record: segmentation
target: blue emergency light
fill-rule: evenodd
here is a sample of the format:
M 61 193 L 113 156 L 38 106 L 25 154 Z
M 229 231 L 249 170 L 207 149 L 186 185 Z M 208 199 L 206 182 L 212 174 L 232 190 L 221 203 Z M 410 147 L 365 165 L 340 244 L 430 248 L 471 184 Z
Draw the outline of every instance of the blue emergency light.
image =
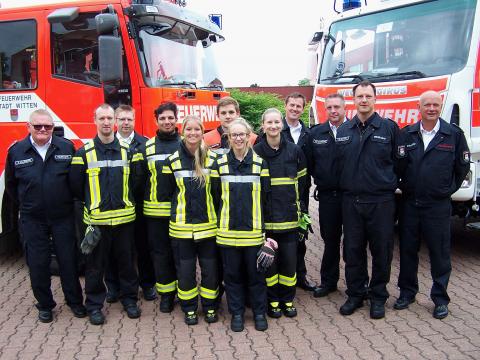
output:
M 362 0 L 344 0 L 343 3 L 343 11 L 345 11 L 361 7 L 362 6 L 361 1 Z

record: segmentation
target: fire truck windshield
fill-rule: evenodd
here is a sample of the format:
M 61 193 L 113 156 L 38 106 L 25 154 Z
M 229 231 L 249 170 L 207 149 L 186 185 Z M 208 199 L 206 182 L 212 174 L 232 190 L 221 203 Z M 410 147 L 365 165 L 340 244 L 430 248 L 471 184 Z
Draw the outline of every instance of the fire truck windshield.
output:
M 337 21 L 332 24 L 327 39 L 318 83 L 327 84 L 355 83 L 365 79 L 376 82 L 413 79 L 456 73 L 465 67 L 470 50 L 476 52 L 476 47 L 470 48 L 470 44 L 476 4 L 476 0 L 439 0 L 415 4 Z
M 176 21 L 172 19 L 160 16 L 146 16 L 136 20 L 136 26 L 139 42 L 138 48 L 144 76 L 147 86 L 154 87 L 165 87 L 170 86 L 192 88 L 209 88 L 224 89 L 219 76 L 214 55 L 214 46 L 209 46 L 211 42 L 209 35 L 206 31 L 196 28 L 192 25 Z

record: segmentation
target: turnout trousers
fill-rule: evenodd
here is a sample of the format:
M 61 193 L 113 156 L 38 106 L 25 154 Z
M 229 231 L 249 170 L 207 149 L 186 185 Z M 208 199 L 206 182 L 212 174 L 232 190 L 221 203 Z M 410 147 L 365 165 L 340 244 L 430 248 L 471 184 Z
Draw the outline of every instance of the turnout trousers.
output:
M 138 301 L 138 277 L 134 260 L 134 222 L 113 226 L 98 226 L 101 232 L 101 238 L 98 244 L 86 259 L 85 286 L 86 300 L 85 305 L 88 312 L 102 309 L 106 295 L 106 290 L 104 282 L 104 274 L 110 258 L 115 259 L 117 266 L 117 274 L 119 282 L 119 298 L 124 307 Z
M 267 293 L 268 303 L 277 302 L 287 303 L 294 301 L 296 290 L 296 265 L 297 261 L 296 256 L 298 237 L 299 234 L 297 229 L 292 231 L 281 233 L 273 233 L 267 232 L 266 236 L 271 238 L 277 241 L 278 245 L 274 262 L 266 272 Z
M 155 271 L 150 252 L 150 248 L 148 243 L 147 236 L 146 220 L 143 216 L 140 211 L 137 211 L 136 218 L 134 225 L 134 237 L 136 261 L 138 272 L 139 284 L 142 289 L 146 289 L 154 287 L 155 283 Z M 116 259 L 112 257 L 110 257 L 108 266 L 105 272 L 105 282 L 109 291 L 111 292 L 118 293 L 120 288 L 118 276 L 118 265 Z
M 248 289 L 248 293 L 252 310 L 255 315 L 262 315 L 266 313 L 267 291 L 265 278 L 265 274 L 257 271 L 257 253 L 262 246 L 246 246 L 244 247 L 221 247 L 224 273 L 224 281 L 228 307 L 229 311 L 232 315 L 243 315 L 245 311 L 245 307 L 246 289 Z
M 347 287 L 347 295 L 352 298 L 364 298 L 366 290 L 365 280 L 368 276 L 366 248 L 368 244 L 372 258 L 372 273 L 369 285 L 371 302 L 385 303 L 389 295 L 386 286 L 390 279 L 391 263 L 393 250 L 395 200 L 371 203 L 361 203 L 354 197 L 344 195 L 342 203 L 343 208 L 344 234 L 344 248 L 345 272 Z
M 450 226 L 451 206 L 450 199 L 441 200 L 435 204 L 427 206 L 417 206 L 414 200 L 406 200 L 402 203 L 400 218 L 400 271 L 398 281 L 401 296 L 411 299 L 415 297 L 419 289 L 417 273 L 419 262 L 418 252 L 420 248 L 421 239 L 426 243 L 429 253 L 431 272 L 433 283 L 430 295 L 435 305 L 447 305 L 451 300 L 446 292 L 452 268 L 450 254 L 451 237 Z
M 175 261 L 178 263 L 178 282 L 177 295 L 180 301 L 181 308 L 185 313 L 198 310 L 198 296 L 200 296 L 203 311 L 206 312 L 217 308 L 218 284 L 218 280 L 217 271 L 218 267 L 217 262 L 217 250 L 215 238 L 209 238 L 196 241 L 192 239 L 183 239 L 171 238 L 175 244 L 176 250 L 174 254 L 179 258 Z M 201 272 L 201 283 L 199 290 L 197 286 L 196 273 L 197 258 L 199 263 Z
M 335 191 L 318 193 L 319 203 L 318 201 L 319 216 L 320 234 L 324 242 L 324 251 L 321 263 L 320 273 L 321 285 L 330 288 L 336 288 L 339 278 L 340 248 L 342 232 L 342 199 L 341 194 Z
M 157 292 L 161 295 L 174 295 L 177 288 L 177 267 L 174 260 L 179 256 L 174 256 L 175 248 L 177 241 L 172 241 L 169 235 L 169 218 L 155 218 L 147 218 L 148 241 L 155 270 L 155 284 Z
M 51 289 L 51 281 L 50 266 L 52 250 L 56 253 L 59 268 L 59 272 L 62 289 L 67 305 L 72 306 L 83 304 L 83 300 L 82 291 L 77 272 L 76 249 L 76 244 L 74 222 L 73 216 L 68 216 L 64 218 L 58 219 L 52 222 L 42 219 L 21 215 L 20 218 L 20 229 L 25 249 L 26 259 L 29 269 L 31 284 L 34 296 L 37 301 L 36 307 L 40 310 L 51 310 L 56 306 Z

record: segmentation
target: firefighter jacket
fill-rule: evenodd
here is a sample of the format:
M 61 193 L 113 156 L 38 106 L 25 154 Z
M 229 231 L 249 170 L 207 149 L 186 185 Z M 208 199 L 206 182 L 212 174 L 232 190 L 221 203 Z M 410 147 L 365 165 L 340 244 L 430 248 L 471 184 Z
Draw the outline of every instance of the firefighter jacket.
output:
M 270 180 L 268 167 L 266 162 L 250 149 L 242 162 L 236 159 L 232 151 L 217 158 L 212 170 L 212 192 L 214 196 L 218 214 L 217 235 L 217 245 L 238 247 L 249 246 L 257 246 L 263 244 L 265 228 L 264 221 L 264 206 L 266 199 L 266 194 L 270 188 Z
M 186 148 L 183 142 L 181 142 L 178 150 L 168 157 L 163 168 L 162 173 L 168 176 L 165 184 L 166 192 L 170 194 L 171 202 L 171 210 L 169 226 L 169 235 L 174 238 L 179 239 L 192 239 L 196 241 L 216 236 L 216 223 L 217 219 L 211 192 L 211 169 L 216 156 L 214 152 L 208 150 L 205 165 L 204 163 L 205 184 L 201 185 L 195 177 L 195 171 L 194 158 Z
M 171 134 L 165 134 L 157 131 L 157 135 L 148 140 L 140 149 L 141 158 L 135 163 L 136 173 L 139 179 L 136 183 L 142 184 L 141 193 L 143 204 L 143 215 L 150 217 L 170 217 L 171 201 L 171 192 L 167 185 L 168 181 L 168 176 L 162 173 L 163 167 L 166 163 L 166 159 L 176 151 L 178 150 L 181 142 L 181 138 L 177 129 Z
M 440 118 L 440 128 L 425 150 L 420 129 L 420 121 L 402 129 L 404 145 L 400 148 L 400 152 L 405 155 L 405 163 L 402 167 L 400 187 L 405 198 L 413 200 L 420 206 L 428 206 L 439 200 L 449 199 L 451 195 L 459 189 L 470 168 L 470 152 L 464 134 L 459 127 L 449 124 Z
M 224 132 L 222 126 L 219 126 L 215 129 L 210 131 L 204 135 L 204 140 L 206 145 L 213 151 L 219 155 L 222 155 L 228 152 L 230 148 L 227 136 Z M 257 140 L 257 135 L 251 132 L 250 137 L 250 144 L 253 145 Z
M 88 224 L 113 226 L 131 222 L 135 220 L 135 207 L 132 188 L 131 171 L 132 155 L 129 151 L 128 145 L 120 141 L 115 137 L 113 142 L 104 145 L 97 136 L 90 140 L 81 148 L 77 152 L 72 160 L 72 164 L 70 172 L 70 184 L 75 195 L 85 203 L 84 210 L 84 222 Z
M 72 157 L 76 151 L 71 141 L 53 135 L 44 161 L 33 146 L 29 136 L 20 141 L 15 143 L 9 148 L 6 162 L 5 175 L 5 189 L 7 193 L 18 206 L 21 214 L 37 218 L 52 220 L 72 215 L 73 208 L 73 198 L 68 181 L 68 174 Z
M 376 112 L 362 126 L 357 116 L 350 121 L 339 127 L 336 138 L 339 184 L 340 189 L 344 195 L 355 197 L 356 201 L 363 203 L 379 202 L 393 200 L 395 191 L 399 185 L 397 176 L 399 157 L 397 153 L 400 142 L 400 131 L 397 124 L 392 120 L 380 117 Z
M 308 140 L 308 149 L 307 153 L 310 158 L 309 161 L 310 167 L 309 169 L 319 192 L 332 192 L 338 190 L 338 181 L 336 165 L 336 152 L 335 137 L 330 127 L 330 123 L 327 121 L 325 123 L 313 126 L 310 130 L 310 136 Z M 347 123 L 343 123 L 342 126 Z
M 306 189 L 306 181 L 307 173 L 305 156 L 299 147 L 293 143 L 286 140 L 284 136 L 281 136 L 281 142 L 278 150 L 271 148 L 266 139 L 255 145 L 254 150 L 258 155 L 266 161 L 269 169 L 270 179 L 270 190 L 267 194 L 267 200 L 264 207 L 265 227 L 266 231 L 281 232 L 290 231 L 298 228 L 298 223 L 300 212 L 307 212 L 305 204 L 305 197 L 309 195 Z

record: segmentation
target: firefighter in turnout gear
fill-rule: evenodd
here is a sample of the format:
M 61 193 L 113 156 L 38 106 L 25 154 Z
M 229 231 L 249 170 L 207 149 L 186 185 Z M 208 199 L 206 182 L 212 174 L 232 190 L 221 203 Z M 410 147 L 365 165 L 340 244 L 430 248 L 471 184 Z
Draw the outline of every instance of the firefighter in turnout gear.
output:
M 136 254 L 136 262 L 138 270 L 139 280 L 139 284 L 142 289 L 144 299 L 148 301 L 152 301 L 156 299 L 155 282 L 155 275 L 153 263 L 151 258 L 147 239 L 146 222 L 143 216 L 142 201 L 136 199 L 136 218 L 134 228 L 134 239 Z M 135 110 L 129 105 L 120 105 L 115 111 L 115 116 L 117 127 L 116 137 L 121 141 L 129 145 L 129 151 L 133 154 L 140 152 L 140 148 L 148 139 L 134 131 L 135 125 Z M 105 282 L 107 286 L 107 292 L 106 301 L 110 303 L 118 301 L 119 286 L 117 265 L 114 257 L 109 258 L 110 263 L 106 271 L 105 278 Z
M 172 198 L 169 228 L 169 234 L 175 244 L 175 254 L 178 265 L 178 286 L 177 293 L 181 303 L 181 307 L 185 314 L 185 324 L 194 325 L 198 323 L 198 294 L 200 296 L 206 322 L 211 323 L 218 321 L 218 317 L 216 312 L 218 291 L 217 262 L 217 257 L 215 240 L 217 220 L 212 195 L 210 190 L 211 184 L 210 173 L 216 154 L 206 148 L 203 142 L 203 125 L 199 117 L 193 116 L 186 116 L 183 123 L 183 139 L 178 150 L 168 157 L 163 168 L 163 174 L 169 175 L 166 187 Z M 197 257 L 199 262 L 201 271 L 201 283 L 199 292 L 196 280 L 196 269 Z
M 299 231 L 298 227 L 300 213 L 306 213 L 305 198 L 308 194 L 306 190 L 306 179 L 307 173 L 305 156 L 300 148 L 293 143 L 286 140 L 282 134 L 283 125 L 281 112 L 276 108 L 266 109 L 262 116 L 263 140 L 254 146 L 254 151 L 267 162 L 269 169 L 271 186 L 264 209 L 266 234 L 267 238 L 273 238 L 278 244 L 277 255 L 273 264 L 267 271 L 266 275 L 268 303 L 267 313 L 270 317 L 277 318 L 282 316 L 282 310 L 286 317 L 293 317 L 297 315 L 296 309 L 293 305 L 296 287 L 296 259 Z
M 127 144 L 121 143 L 114 135 L 114 110 L 107 104 L 103 104 L 94 111 L 94 119 L 97 130 L 97 136 L 79 149 L 73 158 L 70 173 L 70 179 L 71 187 L 75 195 L 84 202 L 84 222 L 95 226 L 100 230 L 101 238 L 98 244 L 86 258 L 85 282 L 86 306 L 89 316 L 90 322 L 95 325 L 103 324 L 105 320 L 102 310 L 106 296 L 106 290 L 104 282 L 104 275 L 109 257 L 114 256 L 117 263 L 120 292 L 119 298 L 129 318 L 139 318 L 140 310 L 137 305 L 138 297 L 138 279 L 134 261 L 134 232 L 135 206 L 131 181 L 131 156 Z
M 215 198 L 218 216 L 217 243 L 221 249 L 223 263 L 225 287 L 229 311 L 232 315 L 231 324 L 232 331 L 242 331 L 244 327 L 246 281 L 248 285 L 248 291 L 255 322 L 255 329 L 262 331 L 267 330 L 268 324 L 265 316 L 266 300 L 266 287 L 264 274 L 257 270 L 257 253 L 264 243 L 265 229 L 263 214 L 263 207 L 265 200 L 265 194 L 269 187 L 269 175 L 266 162 L 253 152 L 249 140 L 252 129 L 244 119 L 238 118 L 231 123 L 228 130 L 228 135 L 231 151 L 218 158 L 212 171 L 212 192 Z
M 177 289 L 177 276 L 174 255 L 172 249 L 172 242 L 169 236 L 169 225 L 171 202 L 171 194 L 167 187 L 168 177 L 162 171 L 168 157 L 178 150 L 181 142 L 181 138 L 176 126 L 178 109 L 174 103 L 169 102 L 161 105 L 155 110 L 155 116 L 158 129 L 156 135 L 147 141 L 141 150 L 143 160 L 136 163 L 138 168 L 137 172 L 140 184 L 146 184 L 143 199 L 143 209 L 147 224 L 148 241 L 155 268 L 156 280 L 156 288 L 161 297 L 160 306 L 160 311 L 166 313 L 173 311 L 175 294 Z

